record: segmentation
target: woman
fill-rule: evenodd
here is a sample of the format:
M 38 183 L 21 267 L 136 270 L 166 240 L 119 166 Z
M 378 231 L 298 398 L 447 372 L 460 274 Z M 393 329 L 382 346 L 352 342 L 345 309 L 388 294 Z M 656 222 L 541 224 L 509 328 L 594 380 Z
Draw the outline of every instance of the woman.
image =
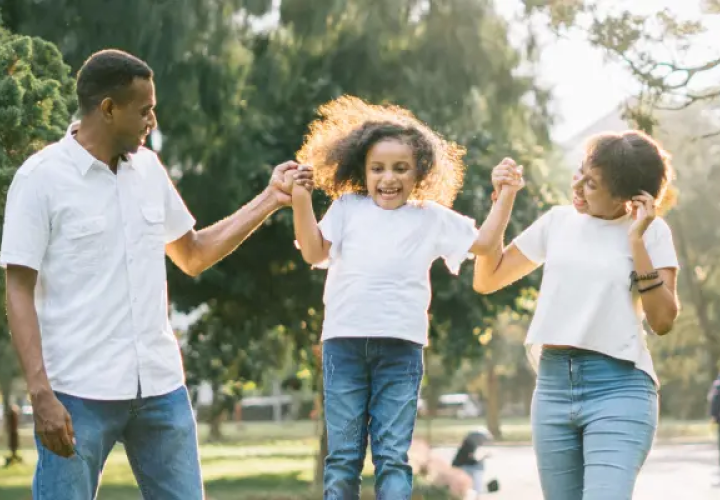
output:
M 573 205 L 553 207 L 505 248 L 501 238 L 508 221 L 498 216 L 486 222 L 497 227 L 495 250 L 475 260 L 474 288 L 480 293 L 491 293 L 517 281 L 544 263 L 544 273 L 536 309 L 526 341 L 539 356 L 537 384 L 532 403 L 533 440 L 545 500 L 631 500 L 636 477 L 652 445 L 658 418 L 658 381 L 645 340 L 644 319 L 658 336 L 670 332 L 679 310 L 676 288 L 678 264 L 670 228 L 655 212 L 664 198 L 673 173 L 668 155 L 653 139 L 638 131 L 602 134 L 590 140 L 579 172 L 573 177 Z M 523 186 L 510 175 L 516 168 L 513 160 L 506 160 L 493 171 L 493 181 L 500 194 L 497 203 L 512 204 L 515 192 Z

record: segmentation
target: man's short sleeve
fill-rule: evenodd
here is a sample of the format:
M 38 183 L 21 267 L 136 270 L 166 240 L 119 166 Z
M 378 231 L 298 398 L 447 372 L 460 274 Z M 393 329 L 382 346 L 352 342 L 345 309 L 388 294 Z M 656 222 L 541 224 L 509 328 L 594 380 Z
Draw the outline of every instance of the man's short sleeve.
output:
M 552 208 L 529 226 L 513 240 L 512 245 L 513 243 L 524 256 L 534 263 L 539 265 L 544 264 L 546 257 L 549 233 L 554 215 L 556 212 L 556 208 Z
M 160 165 L 160 167 L 164 173 L 165 181 L 165 242 L 168 244 L 178 239 L 184 235 L 194 227 L 196 221 L 188 209 L 164 166 Z
M 39 161 L 32 157 L 15 175 L 8 192 L 4 215 L 2 241 L 0 252 L 0 263 L 4 268 L 8 265 L 19 265 L 31 268 L 39 271 L 47 249 L 50 236 L 50 225 L 49 202 L 44 183 L 44 176 L 34 168 L 31 162 Z

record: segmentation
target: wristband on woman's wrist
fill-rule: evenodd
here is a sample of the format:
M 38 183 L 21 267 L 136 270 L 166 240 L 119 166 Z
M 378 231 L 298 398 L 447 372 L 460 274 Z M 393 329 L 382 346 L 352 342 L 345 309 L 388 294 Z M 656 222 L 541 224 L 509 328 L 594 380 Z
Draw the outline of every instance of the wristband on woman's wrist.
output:
M 633 286 L 641 281 L 646 281 L 655 280 L 659 278 L 659 273 L 656 269 L 646 274 L 639 275 L 634 269 L 630 274 L 630 289 L 631 291 Z
M 643 288 L 638 288 L 638 292 L 641 294 L 645 293 L 660 287 L 664 285 L 664 283 L 662 280 L 658 282 L 648 286 L 649 287 Z

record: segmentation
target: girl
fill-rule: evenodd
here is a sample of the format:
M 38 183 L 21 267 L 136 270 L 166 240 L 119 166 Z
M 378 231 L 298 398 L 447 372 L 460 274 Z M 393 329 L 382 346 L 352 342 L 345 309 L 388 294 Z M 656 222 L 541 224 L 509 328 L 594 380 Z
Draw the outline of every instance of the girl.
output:
M 672 176 L 669 156 L 653 139 L 638 131 L 597 135 L 589 143 L 581 168 L 573 179 L 573 205 L 553 207 L 503 249 L 502 238 L 495 239 L 492 251 L 476 260 L 474 286 L 479 293 L 490 293 L 511 284 L 545 263 L 538 303 L 526 340 L 540 354 L 537 384 L 532 405 L 533 439 L 544 497 L 549 500 L 630 500 L 636 477 L 652 445 L 658 417 L 658 382 L 645 338 L 644 319 L 658 336 L 669 332 L 678 314 L 676 287 L 678 263 L 669 226 L 656 213 L 658 203 L 662 201 Z M 514 188 L 502 185 L 499 203 L 509 203 Z M 510 159 L 496 169 L 496 177 L 514 166 Z
M 429 272 L 432 262 L 442 257 L 450 271 L 456 274 L 469 253 L 482 253 L 498 228 L 476 228 L 474 221 L 449 209 L 462 183 L 462 148 L 439 137 L 406 110 L 393 106 L 374 106 L 352 97 L 343 97 L 319 108 L 322 118 L 310 124 L 310 133 L 298 155 L 300 162 L 313 165 L 315 184 L 335 200 L 319 224 L 316 220 L 309 190 L 296 184 L 292 192 L 296 238 L 304 259 L 311 265 L 329 267 L 324 294 L 325 312 L 322 336 L 325 413 L 328 436 L 328 454 L 325 466 L 324 499 L 358 500 L 366 447 L 369 439 L 375 468 L 377 498 L 387 500 L 410 499 L 412 487 L 412 471 L 407 459 L 416 417 L 419 386 L 423 375 L 422 349 L 427 343 L 428 311 L 431 295 Z M 505 204 L 500 218 L 509 217 L 511 207 Z

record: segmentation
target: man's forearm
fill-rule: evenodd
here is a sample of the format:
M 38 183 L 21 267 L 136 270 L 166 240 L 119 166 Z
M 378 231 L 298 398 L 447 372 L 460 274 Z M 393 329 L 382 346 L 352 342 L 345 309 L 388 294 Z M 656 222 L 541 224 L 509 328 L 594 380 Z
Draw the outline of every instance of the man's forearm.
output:
M 30 395 L 33 398 L 51 390 L 44 363 L 39 324 L 33 294 L 22 291 L 14 290 L 12 283 L 8 283 L 7 300 L 7 311 L 10 330 L 12 334 L 12 342 L 17 353 Z
M 269 190 L 265 190 L 247 204 L 231 215 L 197 232 L 195 236 L 191 258 L 192 263 L 191 268 L 198 274 L 207 269 L 231 253 L 241 244 L 271 215 L 281 207 L 274 196 Z

